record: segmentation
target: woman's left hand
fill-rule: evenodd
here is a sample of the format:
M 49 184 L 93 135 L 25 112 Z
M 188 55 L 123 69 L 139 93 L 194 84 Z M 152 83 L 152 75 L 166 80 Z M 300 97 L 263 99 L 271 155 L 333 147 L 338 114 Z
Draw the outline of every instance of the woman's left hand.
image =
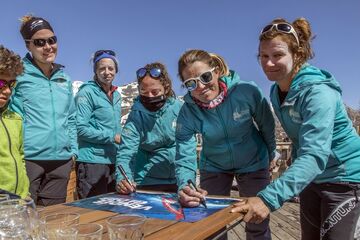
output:
M 231 212 L 236 212 L 245 213 L 243 220 L 246 222 L 259 224 L 260 223 L 266 219 L 270 213 L 270 210 L 259 197 L 251 197 L 249 198 L 245 198 L 241 201 L 233 205 L 233 210 L 232 208 Z

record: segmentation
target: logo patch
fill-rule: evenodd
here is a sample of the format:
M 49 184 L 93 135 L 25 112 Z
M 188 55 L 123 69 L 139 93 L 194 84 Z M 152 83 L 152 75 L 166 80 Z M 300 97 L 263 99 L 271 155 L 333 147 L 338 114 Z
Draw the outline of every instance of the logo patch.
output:
M 289 111 L 289 115 L 292 121 L 296 123 L 302 123 L 302 119 L 299 113 L 297 112 L 292 108 L 290 108 Z
M 249 110 L 246 110 L 238 111 L 237 107 L 233 113 L 233 120 L 235 121 L 239 121 L 244 118 L 248 116 L 249 114 Z

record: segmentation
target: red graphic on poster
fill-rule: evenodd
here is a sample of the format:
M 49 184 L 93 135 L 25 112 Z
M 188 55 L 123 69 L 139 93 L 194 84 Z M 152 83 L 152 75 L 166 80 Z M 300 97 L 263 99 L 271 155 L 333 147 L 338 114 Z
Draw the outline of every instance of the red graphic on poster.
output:
M 171 205 L 178 202 L 170 198 L 162 197 L 161 200 L 164 207 L 170 212 L 175 214 L 176 218 L 176 220 L 183 220 L 184 218 L 183 208 L 181 207 L 180 206 L 177 210 L 174 205 Z

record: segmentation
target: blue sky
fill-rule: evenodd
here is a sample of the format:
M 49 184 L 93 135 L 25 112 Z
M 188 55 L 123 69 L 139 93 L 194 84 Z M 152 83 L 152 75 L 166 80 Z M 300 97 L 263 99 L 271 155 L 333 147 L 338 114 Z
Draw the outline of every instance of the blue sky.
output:
M 283 17 L 291 21 L 298 17 L 306 17 L 310 22 L 316 37 L 313 43 L 315 57 L 311 63 L 332 73 L 342 86 L 344 102 L 355 109 L 360 109 L 360 82 L 358 70 L 360 69 L 360 48 L 359 44 L 360 34 L 359 28 L 360 22 L 360 1 L 356 0 L 339 1 L 335 0 L 250 0 L 246 1 L 234 0 L 134 0 L 130 1 L 110 0 L 95 1 L 65 0 L 60 1 L 40 0 L 1 0 L 0 26 L 1 28 L 0 43 L 23 56 L 27 52 L 19 31 L 20 23 L 18 19 L 28 12 L 46 18 L 52 25 L 59 40 L 59 50 L 57 62 L 66 66 L 66 70 L 73 80 L 87 81 L 92 78 L 92 66 L 90 59 L 93 52 L 99 49 L 112 49 L 116 51 L 120 64 L 120 72 L 114 81 L 117 86 L 135 81 L 135 71 L 147 63 L 160 61 L 166 64 L 172 78 L 177 95 L 183 95 L 187 92 L 182 88 L 177 75 L 177 60 L 185 50 L 197 48 L 217 53 L 225 58 L 231 68 L 237 71 L 242 79 L 256 82 L 268 97 L 271 84 L 264 75 L 256 58 L 260 29 L 275 17 Z

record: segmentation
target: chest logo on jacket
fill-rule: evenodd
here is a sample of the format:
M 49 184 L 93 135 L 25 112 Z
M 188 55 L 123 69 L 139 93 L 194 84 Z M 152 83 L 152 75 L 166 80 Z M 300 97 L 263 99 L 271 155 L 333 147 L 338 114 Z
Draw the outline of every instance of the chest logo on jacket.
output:
M 289 115 L 292 121 L 296 123 L 302 123 L 302 119 L 299 112 L 297 112 L 294 108 L 290 107 L 292 108 L 289 108 Z
M 247 110 L 238 111 L 238 109 L 237 107 L 233 113 L 233 120 L 236 121 L 240 121 L 240 120 L 245 118 L 249 115 L 249 111 Z
M 56 85 L 61 88 L 66 89 L 68 88 L 68 81 L 67 83 L 65 79 L 60 79 L 62 78 L 58 79 L 56 82 Z

